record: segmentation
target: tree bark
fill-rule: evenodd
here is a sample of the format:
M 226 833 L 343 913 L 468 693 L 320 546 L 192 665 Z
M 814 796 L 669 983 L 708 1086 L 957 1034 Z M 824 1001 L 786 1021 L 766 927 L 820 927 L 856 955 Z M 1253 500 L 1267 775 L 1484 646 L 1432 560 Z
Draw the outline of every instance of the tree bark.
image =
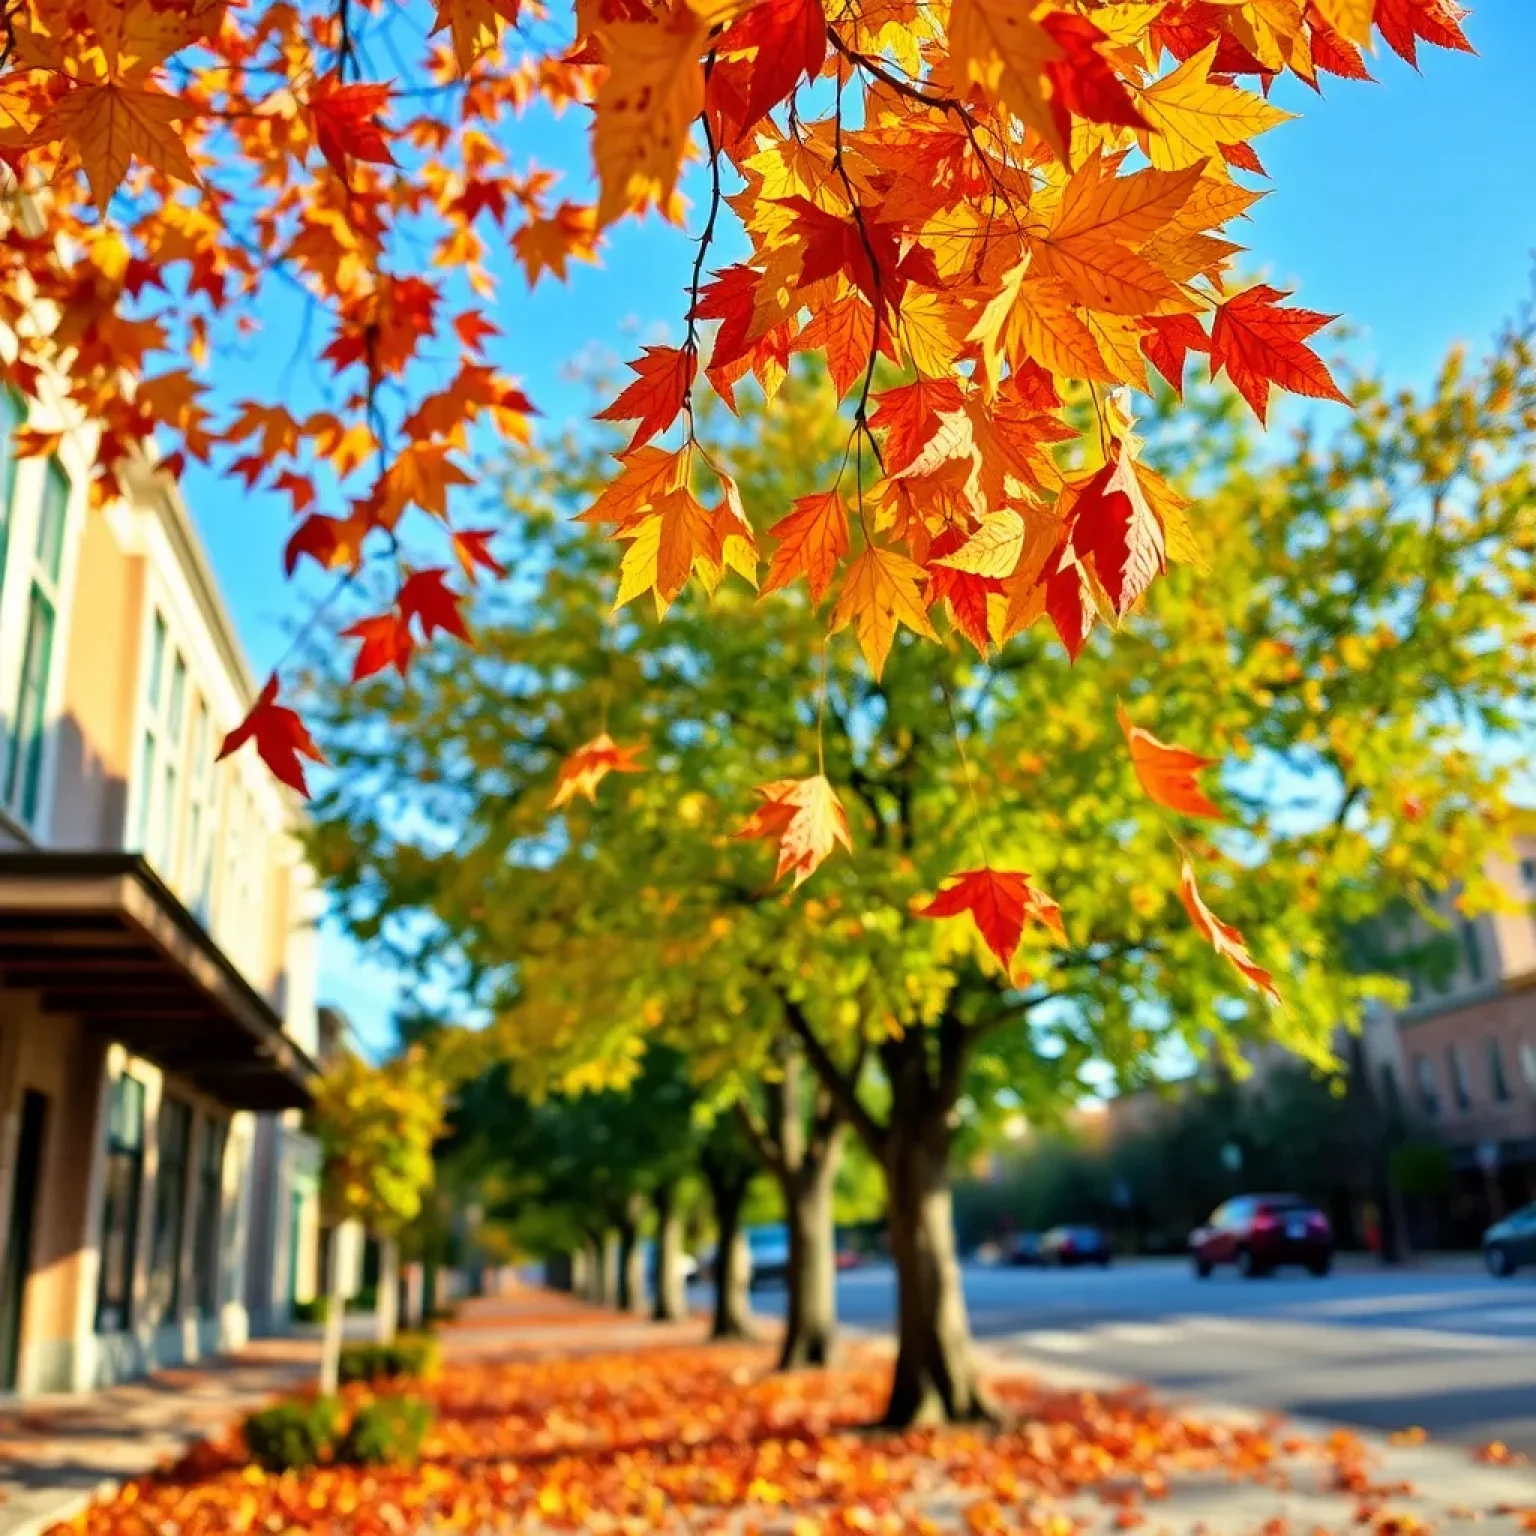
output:
M 334 1226 L 329 1233 L 327 1268 L 326 1305 L 323 1327 L 319 1390 L 322 1396 L 333 1396 L 339 1389 L 340 1356 L 343 1338 L 345 1303 L 342 1277 L 340 1228 Z
M 653 1200 L 657 1226 L 654 1319 L 661 1322 L 684 1321 L 688 1316 L 686 1281 L 683 1271 L 683 1226 L 681 1214 L 677 1207 L 675 1185 L 665 1183 L 656 1193 Z
M 398 1330 L 400 1279 L 399 1246 L 397 1239 L 391 1236 L 379 1238 L 379 1270 L 376 1291 L 375 1316 L 377 1342 L 384 1345 L 392 1343 Z
M 891 1124 L 884 1138 L 882 1159 L 888 1190 L 888 1226 L 898 1288 L 897 1358 L 884 1422 L 890 1426 L 992 1419 L 996 1414 L 979 1386 L 955 1243 L 950 1170 L 950 1115 L 957 1098 L 963 1059 L 959 1025 L 940 1025 L 957 1032 L 947 1040 L 940 1036 L 940 1063 L 933 1067 L 924 1032 L 916 1029 L 882 1050 L 892 1091 Z
M 824 1143 L 806 1147 L 795 1170 L 783 1169 L 780 1178 L 787 1215 L 789 1257 L 785 1334 L 779 1362 L 779 1370 L 831 1364 L 836 1350 L 836 1283 L 833 1187 L 840 1146 L 836 1131 Z
M 620 1311 L 640 1314 L 645 1311 L 645 1257 L 639 1234 L 639 1216 L 643 1201 L 638 1196 L 627 1203 L 619 1223 L 620 1250 L 617 1305 Z
M 602 1235 L 597 1300 L 604 1307 L 616 1309 L 620 1302 L 620 1233 L 614 1229 L 609 1229 Z
M 578 1247 L 568 1255 L 569 1275 L 569 1292 L 578 1299 L 586 1299 L 589 1294 L 591 1282 L 590 1275 L 590 1257 L 586 1249 Z
M 714 1158 L 707 1152 L 700 1161 L 709 1190 L 717 1234 L 714 1281 L 715 1294 L 710 1339 L 718 1341 L 751 1339 L 747 1244 L 741 1226 L 741 1212 L 754 1171 L 747 1165 Z

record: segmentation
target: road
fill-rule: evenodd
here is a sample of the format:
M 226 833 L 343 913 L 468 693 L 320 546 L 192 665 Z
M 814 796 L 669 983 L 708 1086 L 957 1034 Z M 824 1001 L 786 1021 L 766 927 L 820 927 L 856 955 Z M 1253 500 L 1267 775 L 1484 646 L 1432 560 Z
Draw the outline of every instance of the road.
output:
M 1464 1273 L 1343 1271 L 1321 1280 L 1297 1272 L 1249 1282 L 1227 1273 L 1199 1282 L 1182 1261 L 1121 1263 L 1104 1272 L 967 1268 L 964 1279 L 974 1332 L 994 1350 L 1023 1361 L 1053 1362 L 1143 1380 L 1171 1394 L 1286 1411 L 1386 1431 L 1419 1426 L 1441 1439 L 1477 1445 L 1497 1439 L 1536 1458 L 1536 1275 L 1497 1283 L 1469 1267 Z M 884 1267 L 847 1273 L 839 1278 L 839 1314 L 847 1324 L 888 1331 L 894 1319 L 894 1275 Z M 766 1314 L 782 1310 L 782 1290 L 766 1288 L 754 1294 L 754 1307 Z

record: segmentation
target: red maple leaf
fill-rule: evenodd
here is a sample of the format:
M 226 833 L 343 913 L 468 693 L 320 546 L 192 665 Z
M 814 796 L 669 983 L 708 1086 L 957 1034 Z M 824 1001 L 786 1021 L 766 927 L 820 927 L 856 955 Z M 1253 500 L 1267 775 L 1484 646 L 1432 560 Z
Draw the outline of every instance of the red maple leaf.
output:
M 392 611 L 364 618 L 341 632 L 343 638 L 359 639 L 360 646 L 354 662 L 352 681 L 358 682 L 393 665 L 402 677 L 406 675 L 414 644 L 408 623 L 397 611 Z
M 1072 549 L 1081 560 L 1090 563 L 1117 616 L 1124 616 L 1166 565 L 1165 535 L 1161 519 L 1146 497 L 1137 476 L 1133 457 L 1121 446 L 1115 458 L 1099 470 L 1079 489 L 1072 506 Z
M 470 351 L 481 352 L 487 339 L 501 334 L 500 329 L 479 310 L 468 310 L 454 317 L 452 324 L 462 344 Z
M 1279 306 L 1290 294 L 1261 283 L 1218 306 L 1211 332 L 1211 357 L 1213 378 L 1225 368 L 1233 384 L 1253 408 L 1260 421 L 1265 423 L 1270 383 L 1299 395 L 1349 404 L 1348 397 L 1339 390 L 1322 360 L 1304 341 L 1337 317 L 1302 309 L 1283 309 Z
M 1065 940 L 1065 931 L 1058 903 L 1031 885 L 1029 874 L 1012 871 L 997 871 L 986 867 L 962 872 L 950 877 L 943 888 L 925 905 L 915 908 L 917 915 L 936 918 L 953 917 L 969 912 L 985 943 L 1007 972 L 1010 968 L 1027 920 L 1039 921 L 1060 939 Z
M 726 30 L 715 47 L 724 56 L 752 47 L 757 49 L 751 72 L 743 118 L 737 126 L 739 131 L 753 126 L 793 93 L 802 76 L 814 80 L 820 72 L 827 54 L 827 23 L 821 0 L 761 0 Z
M 506 568 L 489 552 L 489 541 L 496 536 L 498 530 L 490 529 L 474 530 L 455 530 L 451 536 L 454 552 L 468 580 L 473 583 L 477 578 L 477 568 L 487 569 L 497 576 L 506 576 Z
M 326 761 L 296 711 L 277 703 L 280 682 L 274 672 L 243 721 L 223 739 L 217 759 L 221 761 L 254 739 L 259 757 L 278 780 L 308 799 L 308 792 L 302 759 L 306 757 L 319 764 Z
M 1040 25 L 1062 51 L 1063 57 L 1046 62 L 1043 72 L 1052 85 L 1050 107 L 1061 142 L 1071 144 L 1073 118 L 1137 128 L 1148 127 L 1125 85 L 1098 48 L 1109 39 L 1087 18 L 1063 12 L 1054 12 L 1042 17 Z
M 1188 314 L 1143 317 L 1141 323 L 1145 327 L 1140 344 L 1142 353 L 1174 389 L 1179 398 L 1183 399 L 1184 375 L 1188 353 L 1193 350 L 1209 354 L 1210 344 L 1208 336 L 1196 317 Z
M 937 432 L 941 413 L 950 413 L 963 409 L 964 397 L 958 383 L 953 378 L 929 379 L 920 376 L 911 382 L 882 391 L 873 397 L 875 407 L 870 426 L 887 434 L 884 440 L 884 460 L 887 473 L 894 474 L 908 467 Z
M 339 546 L 337 530 L 340 525 L 339 520 L 320 514 L 311 514 L 302 521 L 285 546 L 283 564 L 285 576 L 291 577 L 300 559 L 306 555 L 328 569 Z
M 1376 0 L 1375 21 L 1386 42 L 1412 66 L 1417 68 L 1417 41 L 1422 40 L 1434 46 L 1471 53 L 1475 51 L 1459 25 L 1469 13 L 1468 9 L 1452 0 Z
M 348 157 L 370 163 L 395 164 L 380 118 L 391 94 L 388 82 L 359 81 L 345 85 L 331 83 L 311 97 L 310 106 L 317 146 L 336 174 L 346 179 Z
M 627 364 L 638 375 L 609 406 L 596 413 L 596 419 L 607 421 L 638 420 L 638 425 L 625 451 L 630 451 L 670 427 L 681 411 L 689 393 L 696 369 L 696 355 L 690 350 L 658 345 L 645 347 L 641 357 Z
M 420 621 L 424 639 L 430 640 L 436 631 L 443 630 L 468 643 L 470 636 L 459 609 L 464 597 L 448 588 L 445 583 L 446 568 L 434 567 L 413 573 L 401 586 L 396 600 L 402 624 L 408 625 L 413 618 Z

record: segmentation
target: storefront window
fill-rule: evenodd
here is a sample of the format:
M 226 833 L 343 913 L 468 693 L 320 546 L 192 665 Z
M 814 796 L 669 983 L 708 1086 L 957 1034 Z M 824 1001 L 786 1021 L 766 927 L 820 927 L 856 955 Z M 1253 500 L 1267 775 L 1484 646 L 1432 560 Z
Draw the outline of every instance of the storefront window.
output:
M 157 1142 L 158 1153 L 154 1189 L 154 1224 L 151 1251 L 150 1311 L 157 1320 L 175 1316 L 179 1302 L 180 1258 L 184 1228 L 192 1118 L 190 1106 L 169 1096 L 162 1100 L 158 1119 Z
M 109 1100 L 96 1327 L 99 1334 L 123 1331 L 131 1320 L 132 1286 L 143 1170 L 144 1140 L 144 1084 L 125 1073 L 113 1081 Z
M 204 1316 L 216 1316 L 219 1306 L 220 1250 L 223 1192 L 223 1169 L 227 1127 L 223 1122 L 204 1121 L 198 1173 L 198 1203 L 195 1264 L 197 1306 Z

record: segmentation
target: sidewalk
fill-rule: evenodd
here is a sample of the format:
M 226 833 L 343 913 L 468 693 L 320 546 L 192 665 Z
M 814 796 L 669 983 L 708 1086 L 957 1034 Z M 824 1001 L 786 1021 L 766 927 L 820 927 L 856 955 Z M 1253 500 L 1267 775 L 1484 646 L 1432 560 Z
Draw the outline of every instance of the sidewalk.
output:
M 277 1477 L 247 1466 L 237 1437 L 219 1433 L 222 1423 L 315 1370 L 313 1341 L 261 1345 L 221 1369 L 177 1373 L 68 1406 L 40 1408 L 0 1425 L 0 1460 L 13 1501 L 0 1507 L 0 1536 L 40 1529 L 43 1494 L 81 1502 L 100 1480 L 133 1477 L 206 1431 L 211 1442 L 175 1474 L 139 1479 L 72 1520 L 70 1536 L 223 1536 L 230 1531 L 335 1536 L 486 1536 L 503 1531 L 631 1536 L 659 1530 L 701 1536 L 986 1536 L 1108 1536 L 1138 1528 L 1150 1536 L 1425 1536 L 1507 1536 L 1536 1530 L 1536 1475 L 1528 1468 L 1479 1465 L 1465 1450 L 1390 1441 L 1205 1403 L 1177 1405 L 1080 1370 L 1023 1368 L 995 1352 L 982 1358 L 1012 1422 L 1004 1430 L 923 1429 L 896 1436 L 868 1432 L 888 1383 L 890 1340 L 856 1341 L 837 1370 L 774 1376 L 769 1345 L 706 1346 L 704 1318 L 668 1326 L 580 1305 L 565 1297 L 525 1290 L 464 1304 L 457 1321 L 443 1326 L 444 1373 L 422 1390 L 439 1413 L 419 1470 L 377 1471 L 335 1467 Z

